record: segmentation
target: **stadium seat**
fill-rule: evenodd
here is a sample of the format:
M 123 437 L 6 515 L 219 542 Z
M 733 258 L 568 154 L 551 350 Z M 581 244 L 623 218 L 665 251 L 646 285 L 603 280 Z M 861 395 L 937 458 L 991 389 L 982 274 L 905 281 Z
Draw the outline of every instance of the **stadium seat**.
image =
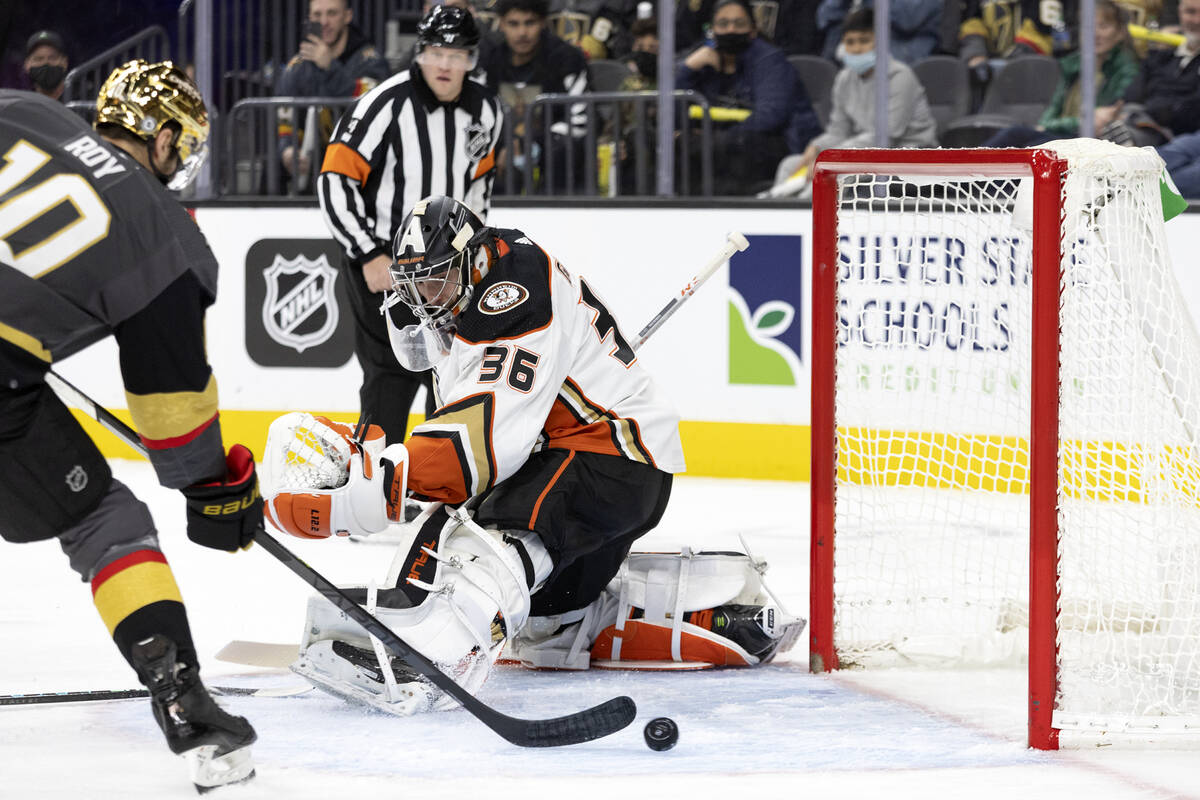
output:
M 839 67 L 831 61 L 819 56 L 799 54 L 790 56 L 788 60 L 796 70 L 804 85 L 810 100 L 822 126 L 827 126 L 831 110 L 833 84 Z
M 589 66 L 591 90 L 595 92 L 612 92 L 619 91 L 624 80 L 633 73 L 625 62 L 611 59 L 598 59 L 590 62 Z
M 949 124 L 967 114 L 970 109 L 970 89 L 968 72 L 964 62 L 954 56 L 942 55 L 932 55 L 913 65 L 912 69 L 923 86 L 932 113 L 936 121 L 939 140 Z
M 949 147 L 969 147 L 978 146 L 1003 128 L 1015 125 L 1034 126 L 1052 98 L 1060 76 L 1060 70 L 1056 60 L 1048 56 L 1028 55 L 1012 59 L 994 76 L 988 86 L 980 113 L 955 120 L 946 127 L 941 136 L 942 145 Z

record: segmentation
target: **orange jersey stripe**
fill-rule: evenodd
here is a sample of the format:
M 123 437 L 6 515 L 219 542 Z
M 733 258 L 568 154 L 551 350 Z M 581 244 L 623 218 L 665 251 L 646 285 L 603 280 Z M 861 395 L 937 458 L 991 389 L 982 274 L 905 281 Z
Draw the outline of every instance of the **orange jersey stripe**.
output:
M 417 494 L 430 499 L 452 504 L 464 502 L 471 495 L 467 485 L 468 475 L 464 469 L 461 452 L 451 437 L 418 434 L 411 437 L 406 444 L 409 454 L 410 467 L 408 488 Z
M 575 452 L 571 451 L 568 456 L 556 471 L 539 496 L 532 511 L 528 526 L 528 530 L 534 530 L 541 505 L 548 493 L 574 458 Z
M 480 161 L 474 174 L 472 179 L 477 179 L 485 175 L 495 167 L 495 150 L 493 149 Z M 502 239 L 500 244 L 503 244 Z
M 364 157 L 351 147 L 341 143 L 334 143 L 327 148 L 322 165 L 322 172 L 331 172 L 343 175 L 364 185 L 369 177 L 371 169 Z

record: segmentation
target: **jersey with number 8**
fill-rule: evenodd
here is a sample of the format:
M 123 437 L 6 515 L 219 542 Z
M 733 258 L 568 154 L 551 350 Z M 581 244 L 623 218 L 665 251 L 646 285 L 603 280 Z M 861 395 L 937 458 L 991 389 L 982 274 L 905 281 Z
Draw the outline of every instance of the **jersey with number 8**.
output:
M 419 497 L 458 503 L 515 474 L 533 450 L 557 448 L 614 455 L 651 465 L 669 473 L 683 472 L 684 460 L 678 433 L 678 417 L 642 366 L 612 314 L 586 280 L 571 273 L 518 230 L 498 230 L 494 260 L 485 276 L 475 285 L 469 305 L 457 315 L 455 337 L 448 356 L 435 369 L 440 406 L 436 414 L 415 428 L 408 444 L 410 456 L 409 488 Z

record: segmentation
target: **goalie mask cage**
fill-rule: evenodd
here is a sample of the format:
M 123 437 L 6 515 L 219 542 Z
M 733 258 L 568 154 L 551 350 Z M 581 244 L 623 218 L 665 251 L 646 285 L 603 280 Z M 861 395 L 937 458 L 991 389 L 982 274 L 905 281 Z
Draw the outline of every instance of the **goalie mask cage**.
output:
M 1200 350 L 1166 253 L 1159 184 L 1162 164 L 1152 152 L 1076 139 L 1037 150 L 845 150 L 822 153 L 814 175 L 812 420 L 811 665 L 814 672 L 847 667 L 1028 665 L 1028 741 L 1039 749 L 1109 743 L 1196 746 L 1200 731 Z

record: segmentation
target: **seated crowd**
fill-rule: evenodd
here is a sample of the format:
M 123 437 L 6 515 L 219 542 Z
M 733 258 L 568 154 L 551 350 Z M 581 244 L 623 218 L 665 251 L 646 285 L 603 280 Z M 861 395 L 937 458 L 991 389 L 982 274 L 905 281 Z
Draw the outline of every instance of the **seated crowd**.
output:
M 692 91 L 708 109 L 714 194 L 753 195 L 789 182 L 785 194 L 805 190 L 804 175 L 823 148 L 875 146 L 875 72 L 883 64 L 889 85 L 887 147 L 1026 146 L 1080 134 L 1083 109 L 1078 0 L 890 0 L 887 56 L 875 47 L 872 0 L 689 0 L 675 3 L 675 88 Z M 512 145 L 498 163 L 517 178 L 496 182 L 496 190 L 583 192 L 584 163 L 592 159 L 621 176 L 599 175 L 599 190 L 615 193 L 653 192 L 659 126 L 654 104 L 644 99 L 594 107 L 585 103 L 525 110 L 540 93 L 584 96 L 595 91 L 648 92 L 659 86 L 657 0 L 442 0 L 470 11 L 484 32 L 472 78 L 487 85 L 505 104 Z M 1200 0 L 1096 0 L 1093 135 L 1123 144 L 1158 147 L 1184 197 L 1200 197 Z M 276 96 L 355 98 L 409 65 L 409 52 L 381 53 L 356 22 L 349 0 L 308 0 L 308 19 L 295 52 L 273 79 Z M 317 107 L 310 103 L 279 110 L 276 122 L 281 179 L 293 191 L 311 191 L 311 176 L 344 105 Z M 701 110 L 681 102 L 675 111 L 676 191 L 699 192 Z M 987 98 L 1008 65 L 1027 56 L 1041 56 L 1030 94 L 1040 115 L 1011 114 Z M 43 54 L 65 50 L 56 34 L 28 46 L 29 85 L 47 84 Z M 944 83 L 965 86 L 961 116 L 946 121 L 930 107 L 944 101 Z

